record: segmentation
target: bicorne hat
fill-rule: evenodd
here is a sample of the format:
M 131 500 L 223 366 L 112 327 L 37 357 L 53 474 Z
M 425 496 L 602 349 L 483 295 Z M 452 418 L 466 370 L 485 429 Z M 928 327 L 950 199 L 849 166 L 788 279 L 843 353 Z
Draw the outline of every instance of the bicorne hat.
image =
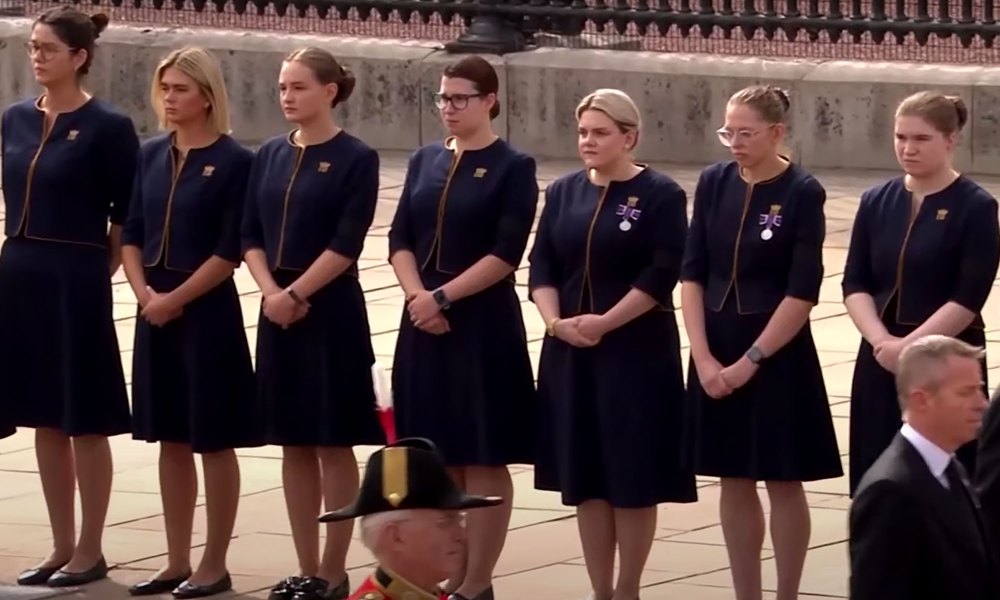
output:
M 390 511 L 420 509 L 447 510 L 463 510 L 495 506 L 502 503 L 502 498 L 467 495 L 459 490 L 447 470 L 443 461 L 431 441 L 421 438 L 408 438 L 400 440 L 377 451 L 369 458 L 358 496 L 353 503 L 341 509 L 326 513 L 319 518 L 320 522 L 335 522 Z

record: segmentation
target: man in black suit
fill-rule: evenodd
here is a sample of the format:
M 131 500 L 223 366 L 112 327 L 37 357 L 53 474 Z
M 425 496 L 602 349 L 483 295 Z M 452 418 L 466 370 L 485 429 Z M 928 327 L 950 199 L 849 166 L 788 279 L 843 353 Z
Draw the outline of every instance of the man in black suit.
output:
M 969 486 L 964 470 L 954 457 L 955 450 L 976 437 L 988 402 L 982 390 L 981 350 L 951 337 L 932 335 L 916 340 L 901 353 L 896 380 L 905 423 L 890 445 L 861 479 L 850 513 L 850 599 L 859 600 L 1000 600 L 1000 564 L 993 558 L 974 491 Z
M 984 418 L 983 426 L 980 432 L 974 486 L 978 492 L 981 503 L 982 514 L 988 537 L 996 554 L 1000 547 L 1000 387 L 997 387 L 991 404 Z

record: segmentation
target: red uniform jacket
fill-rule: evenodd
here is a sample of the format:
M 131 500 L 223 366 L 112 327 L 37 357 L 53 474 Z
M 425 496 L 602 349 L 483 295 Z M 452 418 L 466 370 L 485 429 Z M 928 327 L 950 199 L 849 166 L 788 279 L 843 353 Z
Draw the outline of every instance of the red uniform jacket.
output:
M 383 569 L 379 568 L 373 575 L 369 576 L 355 592 L 347 600 L 447 600 L 447 594 L 440 591 L 432 592 L 420 589 L 403 579 Z

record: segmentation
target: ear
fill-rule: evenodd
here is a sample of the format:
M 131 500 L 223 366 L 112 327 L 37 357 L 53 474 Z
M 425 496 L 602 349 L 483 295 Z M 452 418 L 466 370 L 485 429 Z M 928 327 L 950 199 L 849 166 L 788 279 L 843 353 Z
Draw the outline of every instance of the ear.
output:
M 772 124 L 772 137 L 775 145 L 780 145 L 785 138 L 787 133 L 787 129 L 785 124 L 782 123 Z
M 74 52 L 72 56 L 72 60 L 75 70 L 79 70 L 84 65 L 87 60 L 89 55 L 86 49 L 79 49 Z
M 957 144 L 957 133 L 953 133 L 947 134 L 944 137 L 946 147 L 949 152 L 953 151 Z
M 906 409 L 908 412 L 919 413 L 926 411 L 931 401 L 931 396 L 926 390 L 917 388 L 911 391 L 907 402 Z
M 634 130 L 625 131 L 626 150 L 630 152 L 634 151 L 636 148 L 638 140 L 638 132 Z
M 328 101 L 331 105 L 337 97 L 339 93 L 339 85 L 335 83 L 331 83 L 326 85 Z

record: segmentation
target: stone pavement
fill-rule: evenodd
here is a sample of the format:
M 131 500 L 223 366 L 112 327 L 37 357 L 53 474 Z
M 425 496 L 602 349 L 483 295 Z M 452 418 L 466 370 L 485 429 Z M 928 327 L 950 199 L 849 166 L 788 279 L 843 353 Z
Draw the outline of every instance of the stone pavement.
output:
M 499 598 L 525 600 L 575 600 L 589 593 L 573 511 L 561 505 L 557 495 L 535 491 L 530 467 L 515 467 L 515 509 L 508 541 L 497 568 L 496 591 Z M 127 597 L 126 587 L 150 575 L 163 564 L 165 549 L 158 487 L 156 446 L 132 441 L 125 436 L 112 439 L 116 473 L 106 536 L 106 557 L 115 566 L 110 579 L 70 597 L 111 600 Z M 658 532 L 644 579 L 643 600 L 717 600 L 733 598 L 717 509 L 719 486 L 709 478 L 700 480 L 698 504 L 661 506 Z M 858 196 L 864 188 L 891 175 L 883 172 L 823 172 L 816 174 L 827 189 L 826 275 L 819 304 L 811 314 L 845 467 L 848 448 L 848 400 L 854 356 L 859 339 L 841 303 L 840 281 Z M 237 591 L 229 597 L 260 599 L 275 581 L 297 570 L 280 484 L 280 448 L 268 447 L 241 451 L 243 495 L 229 557 Z M 2 584 L 12 582 L 19 571 L 39 562 L 50 551 L 50 537 L 29 430 L 0 442 L 0 599 L 20 597 L 5 591 Z M 360 262 L 376 354 L 384 366 L 390 366 L 403 299 L 386 259 L 388 229 L 404 177 L 406 156 L 398 154 L 384 154 L 378 213 Z M 802 584 L 802 598 L 846 598 L 847 566 L 847 480 L 841 479 L 806 484 L 813 519 L 811 543 Z M 127 376 L 130 371 L 135 302 L 121 272 L 114 287 L 116 322 Z M 998 381 L 1000 362 L 1000 294 L 992 295 L 984 312 L 987 323 L 991 381 Z M 536 365 L 544 333 L 543 324 L 526 298 L 526 260 L 517 274 L 532 358 Z M 243 267 L 237 275 L 251 347 L 255 340 L 259 299 L 249 273 Z M 348 558 L 352 582 L 359 583 L 373 560 L 360 543 L 353 544 Z M 538 169 L 542 185 L 575 168 L 577 164 L 544 162 Z M 662 167 L 692 193 L 698 170 L 690 167 Z M 772 592 L 777 584 L 769 539 L 764 550 L 764 586 Z M 201 496 L 196 516 L 194 561 L 199 558 L 204 538 L 204 500 Z M 1000 178 L 984 182 L 994 195 L 1000 196 Z M 359 469 L 372 448 L 357 449 Z

